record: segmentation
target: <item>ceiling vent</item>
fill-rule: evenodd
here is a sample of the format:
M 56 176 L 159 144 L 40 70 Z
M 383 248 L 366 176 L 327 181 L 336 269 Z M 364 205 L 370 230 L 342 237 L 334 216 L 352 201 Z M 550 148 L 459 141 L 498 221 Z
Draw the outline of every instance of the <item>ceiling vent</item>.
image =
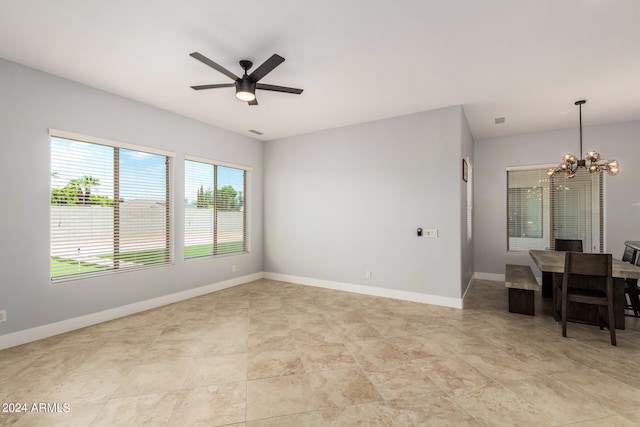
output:
M 498 117 L 494 119 L 494 123 L 497 124 L 504 124 L 505 122 L 505 117 Z
M 263 133 L 253 129 L 252 129 L 248 130 L 248 131 L 257 135 L 263 135 Z

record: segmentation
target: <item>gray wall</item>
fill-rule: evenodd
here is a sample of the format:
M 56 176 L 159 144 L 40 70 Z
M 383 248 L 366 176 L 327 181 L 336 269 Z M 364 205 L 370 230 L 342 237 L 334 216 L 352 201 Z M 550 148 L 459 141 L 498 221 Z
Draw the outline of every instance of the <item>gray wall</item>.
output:
M 477 225 L 474 242 L 475 268 L 476 273 L 504 274 L 504 263 L 534 264 L 527 253 L 506 253 L 506 167 L 523 165 L 558 164 L 564 152 L 578 153 L 579 145 L 579 131 L 576 122 L 576 128 L 572 129 L 479 140 L 475 140 L 475 220 Z M 614 124 L 595 126 L 583 126 L 583 148 L 585 152 L 592 148 L 608 159 L 617 159 L 621 165 L 621 172 L 616 176 L 605 176 L 605 250 L 618 257 L 622 256 L 624 240 L 640 240 L 640 194 L 638 187 L 640 180 L 640 120 Z
M 235 134 L 152 107 L 31 69 L 0 59 L 0 145 L 3 151 L 0 160 L 0 309 L 7 309 L 8 321 L 0 324 L 0 335 L 150 299 L 156 297 L 263 271 L 262 234 L 262 168 L 263 146 L 261 142 Z M 173 174 L 175 208 L 173 218 L 175 265 L 51 285 L 49 277 L 49 194 L 50 146 L 48 134 L 49 127 L 77 133 L 176 152 Z M 184 262 L 181 258 L 181 249 L 184 239 L 184 179 L 183 157 L 184 153 L 253 167 L 248 201 L 250 218 L 250 254 L 231 256 L 215 259 Z M 238 272 L 231 273 L 231 264 L 237 265 Z
M 467 159 L 469 164 L 469 178 L 466 183 L 460 178 L 460 229 L 461 261 L 460 265 L 461 277 L 461 296 L 465 293 L 474 273 L 474 258 L 473 241 L 474 231 L 473 222 L 471 230 L 468 230 L 467 221 L 473 221 L 473 176 L 474 153 L 473 138 L 465 115 L 462 113 L 461 128 L 461 158 Z
M 467 266 L 461 267 L 461 160 L 461 144 L 464 114 L 460 106 L 356 125 L 267 142 L 265 148 L 265 272 L 456 298 L 461 296 L 461 271 L 467 272 Z M 417 227 L 439 229 L 439 238 L 416 237 Z M 470 153 L 470 134 L 465 130 L 465 152 Z M 372 280 L 365 279 L 365 271 L 372 271 Z M 468 263 L 470 257 L 467 251 L 464 262 Z

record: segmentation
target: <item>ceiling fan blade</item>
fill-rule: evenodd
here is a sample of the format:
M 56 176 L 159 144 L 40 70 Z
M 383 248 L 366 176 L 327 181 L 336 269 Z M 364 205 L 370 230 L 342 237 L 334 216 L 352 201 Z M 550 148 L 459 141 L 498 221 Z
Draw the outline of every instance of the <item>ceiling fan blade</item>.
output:
M 300 89 L 280 86 L 265 84 L 256 83 L 256 89 L 269 90 L 271 91 L 282 92 L 297 94 L 301 94 L 303 91 L 303 89 Z
M 209 59 L 203 55 L 197 52 L 194 52 L 189 55 L 207 65 L 230 78 L 235 81 L 240 78 L 230 71 Z
M 192 89 L 197 90 L 210 89 L 217 88 L 234 87 L 236 83 L 230 83 L 226 84 L 213 84 L 201 85 L 191 86 Z
M 257 99 L 255 99 L 251 101 L 248 101 L 248 105 L 258 105 Z
M 248 76 L 249 80 L 253 82 L 257 82 L 264 77 L 270 72 L 283 62 L 284 62 L 284 58 L 276 54 L 274 54 L 256 69 Z

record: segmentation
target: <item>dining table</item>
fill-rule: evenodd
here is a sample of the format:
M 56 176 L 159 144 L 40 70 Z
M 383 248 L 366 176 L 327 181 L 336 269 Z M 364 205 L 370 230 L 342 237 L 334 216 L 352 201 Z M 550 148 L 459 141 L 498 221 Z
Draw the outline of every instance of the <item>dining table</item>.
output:
M 614 309 L 615 327 L 618 329 L 625 329 L 625 317 L 624 313 L 625 299 L 625 279 L 640 279 L 640 267 L 620 260 L 614 257 L 612 260 L 612 270 L 614 293 Z M 553 297 L 554 305 L 553 310 L 554 316 L 557 316 L 557 309 L 556 304 L 560 297 L 556 292 L 562 281 L 564 270 L 565 256 L 566 252 L 549 250 L 530 250 L 529 253 L 538 268 L 544 273 L 553 273 Z M 567 320 L 577 322 L 595 324 L 599 324 L 597 307 L 576 303 L 570 303 L 567 308 Z

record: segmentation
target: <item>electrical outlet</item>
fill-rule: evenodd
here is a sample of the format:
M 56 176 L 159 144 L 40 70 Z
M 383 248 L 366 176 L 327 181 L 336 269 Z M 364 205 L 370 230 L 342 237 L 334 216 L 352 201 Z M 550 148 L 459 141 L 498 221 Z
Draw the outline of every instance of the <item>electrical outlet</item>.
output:
M 0 310 L 0 322 L 6 322 L 7 318 L 7 314 L 6 310 Z
M 231 271 L 235 273 L 237 270 L 237 269 L 236 265 L 232 265 L 231 267 Z
M 365 275 L 366 279 L 372 279 L 372 272 L 370 271 L 366 271 Z
M 437 238 L 438 236 L 438 230 L 436 229 L 428 229 L 424 230 L 424 236 L 426 237 Z

